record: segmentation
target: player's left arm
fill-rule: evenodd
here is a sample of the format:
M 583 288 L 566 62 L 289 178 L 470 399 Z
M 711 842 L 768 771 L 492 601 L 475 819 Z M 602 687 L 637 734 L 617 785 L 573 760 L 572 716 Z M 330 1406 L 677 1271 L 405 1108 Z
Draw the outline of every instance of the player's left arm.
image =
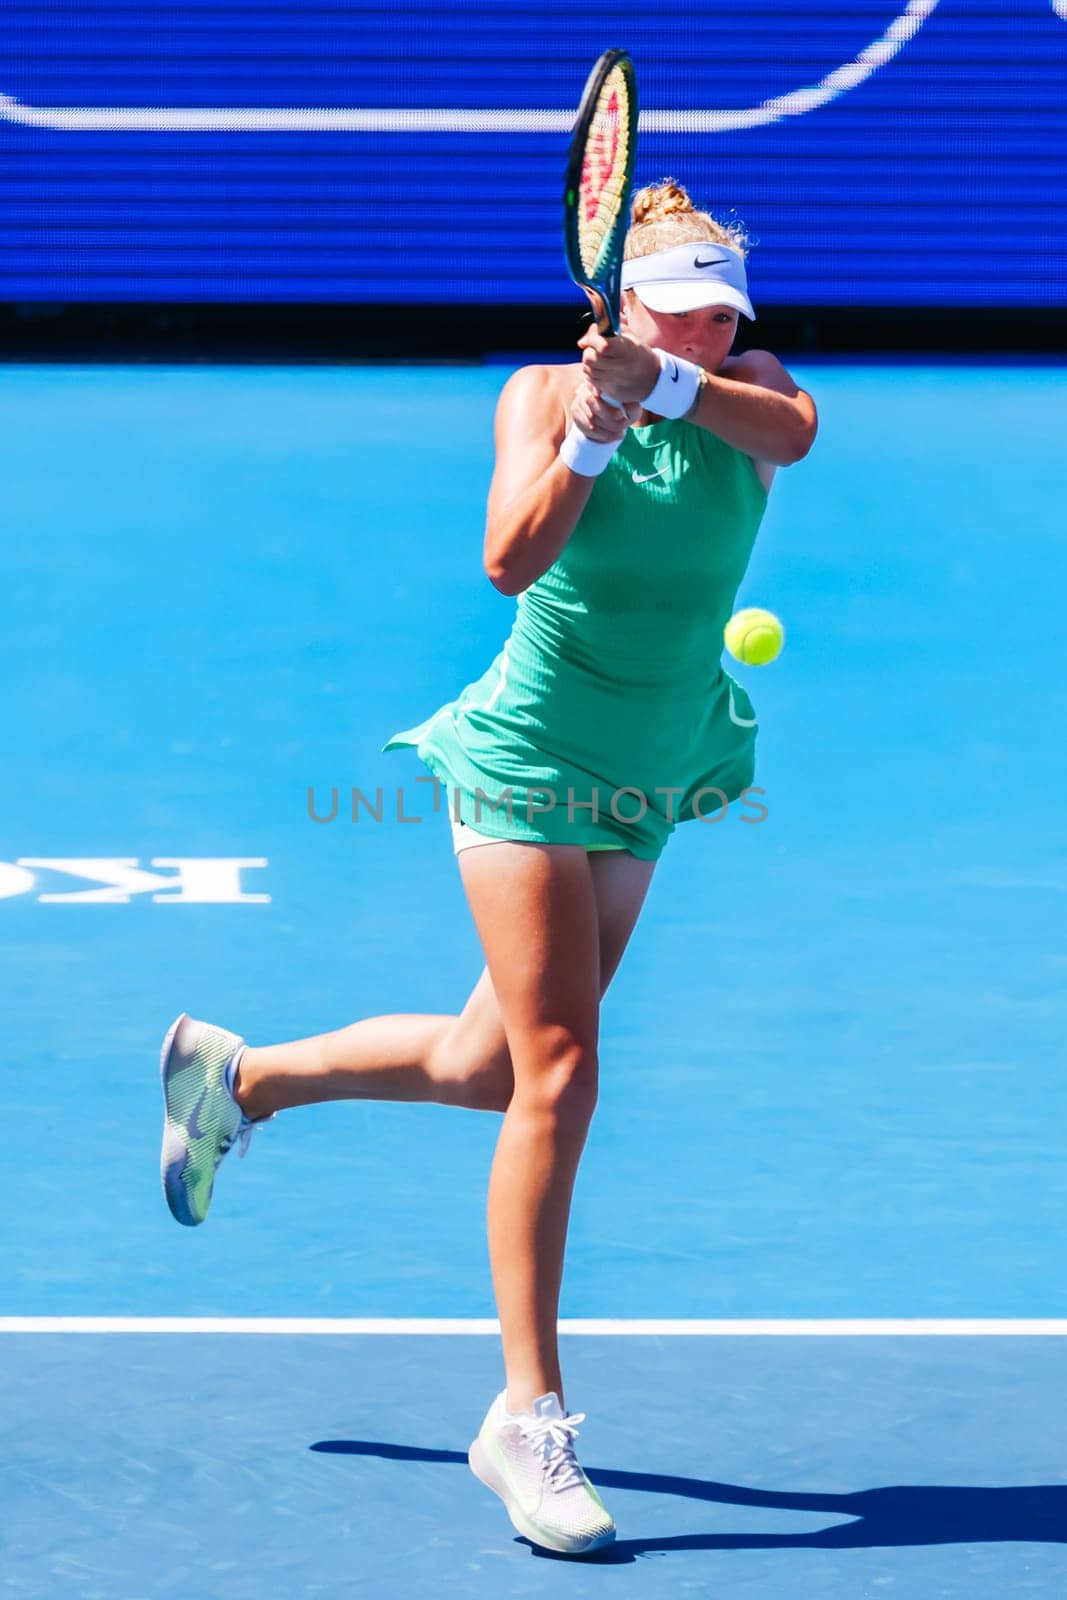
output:
M 725 360 L 715 375 L 705 368 L 702 389 L 686 420 L 704 428 L 756 460 L 775 465 L 789 465 L 803 458 L 811 448 L 817 429 L 816 409 L 811 396 L 799 388 L 772 352 L 753 350 Z M 607 340 L 593 327 L 579 341 L 586 373 L 599 390 L 626 402 L 648 397 L 658 374 L 654 351 L 626 333 Z
M 811 395 L 799 388 L 775 355 L 768 351 L 752 350 L 727 360 L 717 375 L 706 372 L 696 404 L 686 420 L 717 435 L 727 443 L 754 458 L 778 466 L 793 464 L 806 456 L 814 441 L 819 421 Z

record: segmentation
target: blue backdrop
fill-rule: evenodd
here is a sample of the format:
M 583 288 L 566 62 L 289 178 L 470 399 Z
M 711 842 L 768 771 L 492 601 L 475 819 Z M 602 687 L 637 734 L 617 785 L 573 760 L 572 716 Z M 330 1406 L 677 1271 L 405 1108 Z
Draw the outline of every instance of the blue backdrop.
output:
M 561 302 L 575 297 L 563 271 L 558 207 L 567 131 L 589 65 L 603 47 L 622 44 L 634 55 L 642 99 L 639 181 L 675 174 L 718 214 L 739 216 L 759 241 L 749 264 L 754 298 L 763 304 L 1064 306 L 1067 295 L 1067 0 L 910 0 L 820 0 L 817 9 L 785 0 L 584 0 L 460 0 L 444 8 L 405 0 L 341 0 L 333 6 L 289 0 L 74 0 L 43 5 L 13 1 L 0 44 L 0 300 L 58 300 Z

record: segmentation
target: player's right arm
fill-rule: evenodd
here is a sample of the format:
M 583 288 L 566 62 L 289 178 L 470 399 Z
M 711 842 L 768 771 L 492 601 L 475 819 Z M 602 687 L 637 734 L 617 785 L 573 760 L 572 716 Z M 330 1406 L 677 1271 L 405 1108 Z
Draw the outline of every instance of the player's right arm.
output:
M 500 394 L 495 421 L 496 462 L 489 493 L 483 563 L 489 580 L 504 595 L 519 595 L 555 562 L 571 536 L 590 496 L 594 479 L 574 472 L 559 458 L 558 450 L 572 418 L 586 435 L 603 443 L 623 436 L 630 417 L 605 403 L 578 367 L 528 366 L 513 374 Z

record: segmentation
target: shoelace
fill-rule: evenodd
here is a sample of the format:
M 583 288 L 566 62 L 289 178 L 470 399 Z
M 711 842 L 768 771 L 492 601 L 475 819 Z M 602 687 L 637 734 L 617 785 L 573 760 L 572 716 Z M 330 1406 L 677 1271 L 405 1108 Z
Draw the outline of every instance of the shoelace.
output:
M 577 1435 L 578 1425 L 585 1420 L 586 1413 L 577 1413 L 561 1418 L 540 1418 L 528 1423 L 524 1418 L 521 1424 L 523 1436 L 540 1455 L 548 1478 L 556 1489 L 581 1486 L 583 1482 L 582 1472 L 574 1453 L 573 1437 Z
M 242 1114 L 242 1119 L 237 1129 L 230 1135 L 223 1139 L 220 1146 L 220 1155 L 225 1155 L 232 1148 L 235 1140 L 239 1147 L 239 1159 L 243 1159 L 247 1154 L 252 1135 L 256 1128 L 266 1121 L 273 1120 L 275 1113 L 268 1117 L 257 1119 L 249 1119 Z

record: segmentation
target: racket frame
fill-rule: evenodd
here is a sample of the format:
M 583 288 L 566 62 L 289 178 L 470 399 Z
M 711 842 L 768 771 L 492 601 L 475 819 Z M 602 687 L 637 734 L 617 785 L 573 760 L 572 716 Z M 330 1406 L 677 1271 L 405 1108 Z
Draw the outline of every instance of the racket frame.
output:
M 599 332 L 607 338 L 619 333 L 621 300 L 621 268 L 633 181 L 637 132 L 637 91 L 633 64 L 627 52 L 619 48 L 603 52 L 594 65 L 584 88 L 568 153 L 564 192 L 564 238 L 567 266 L 573 280 L 588 295 Z M 621 67 L 628 89 L 627 148 L 624 187 L 619 213 L 602 254 L 606 261 L 606 271 L 593 278 L 586 272 L 582 260 L 578 228 L 582 171 L 591 123 L 604 82 L 615 67 Z

